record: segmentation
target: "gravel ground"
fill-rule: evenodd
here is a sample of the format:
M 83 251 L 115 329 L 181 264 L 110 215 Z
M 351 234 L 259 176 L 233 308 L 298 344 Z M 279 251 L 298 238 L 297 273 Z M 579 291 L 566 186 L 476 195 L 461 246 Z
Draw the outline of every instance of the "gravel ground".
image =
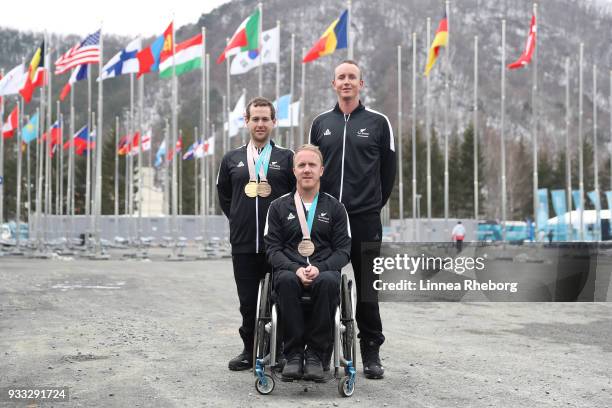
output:
M 152 261 L 128 260 L 94 261 L 66 258 L 46 260 L 0 257 L 0 388 L 12 386 L 70 386 L 70 402 L 54 405 L 60 407 L 249 407 L 286 406 L 481 407 L 612 407 L 612 303 L 381 303 L 381 312 L 387 340 L 380 352 L 387 372 L 384 381 L 366 380 L 359 371 L 354 397 L 347 399 L 339 397 L 335 383 L 309 386 L 308 391 L 296 384 L 278 382 L 272 395 L 260 396 L 255 390 L 252 372 L 229 372 L 226 362 L 240 351 L 238 302 L 229 259 L 165 263 L 160 256 Z M 0 402 L 0 406 L 14 407 L 16 403 Z

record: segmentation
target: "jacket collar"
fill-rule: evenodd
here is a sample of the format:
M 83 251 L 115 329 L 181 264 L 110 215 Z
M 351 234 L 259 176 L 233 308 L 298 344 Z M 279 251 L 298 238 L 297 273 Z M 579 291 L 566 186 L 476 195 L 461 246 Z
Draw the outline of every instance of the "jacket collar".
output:
M 365 107 L 361 102 L 361 100 L 359 100 L 359 104 L 358 105 L 354 111 L 350 113 L 352 115 L 356 113 L 365 109 Z M 337 102 L 334 108 L 334 111 L 341 114 L 344 114 L 341 110 L 339 106 L 339 103 Z

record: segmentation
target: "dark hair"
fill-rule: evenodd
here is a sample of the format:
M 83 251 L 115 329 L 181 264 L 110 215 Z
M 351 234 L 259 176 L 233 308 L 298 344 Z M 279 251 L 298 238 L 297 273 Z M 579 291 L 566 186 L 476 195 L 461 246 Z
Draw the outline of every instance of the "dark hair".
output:
M 275 121 L 275 109 L 271 101 L 263 97 L 255 97 L 249 101 L 248 105 L 247 105 L 245 114 L 247 120 L 250 120 L 250 108 L 251 106 L 256 107 L 269 107 L 270 109 L 271 115 L 271 119 Z
M 346 64 L 350 64 L 355 66 L 359 69 L 360 75 L 360 80 L 364 79 L 363 78 L 363 74 L 360 67 L 356 61 L 348 59 L 347 59 L 345 60 L 344 60 L 338 64 L 336 66 L 334 69 L 334 80 L 335 78 L 335 70 L 339 65 Z

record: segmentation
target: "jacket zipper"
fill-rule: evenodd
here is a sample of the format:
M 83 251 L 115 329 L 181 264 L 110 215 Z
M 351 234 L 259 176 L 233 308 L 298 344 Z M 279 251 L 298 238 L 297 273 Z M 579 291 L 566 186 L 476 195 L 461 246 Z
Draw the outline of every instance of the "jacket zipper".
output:
M 342 203 L 343 186 L 344 170 L 345 152 L 346 136 L 346 132 L 347 124 L 351 114 L 347 114 L 349 115 L 343 115 L 345 120 L 344 128 L 343 133 L 342 157 L 341 178 L 340 191 L 338 200 Z
M 258 197 L 254 197 L 256 198 L 256 218 L 255 216 L 256 224 L 256 253 L 259 253 L 259 228 L 258 209 Z

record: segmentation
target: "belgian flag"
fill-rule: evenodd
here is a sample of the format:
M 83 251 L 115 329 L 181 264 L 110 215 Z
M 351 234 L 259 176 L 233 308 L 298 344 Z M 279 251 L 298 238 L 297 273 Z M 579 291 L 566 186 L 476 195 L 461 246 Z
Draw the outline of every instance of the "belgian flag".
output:
M 26 103 L 30 102 L 32 97 L 33 91 L 38 87 L 45 85 L 45 67 L 44 69 L 45 48 L 44 39 L 39 48 L 35 52 L 29 64 L 27 77 L 24 85 L 20 92 Z

